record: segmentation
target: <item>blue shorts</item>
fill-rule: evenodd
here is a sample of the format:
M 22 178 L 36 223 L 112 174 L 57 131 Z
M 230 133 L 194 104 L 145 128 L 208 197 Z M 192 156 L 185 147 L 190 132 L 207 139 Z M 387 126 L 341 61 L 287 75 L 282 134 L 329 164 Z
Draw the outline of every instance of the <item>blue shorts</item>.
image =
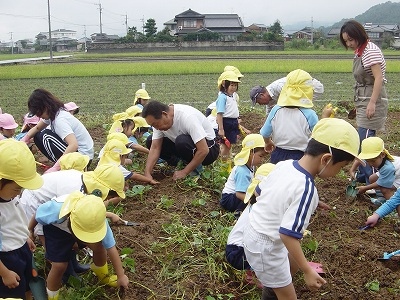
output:
M 239 211 L 243 211 L 247 205 L 241 200 L 237 198 L 235 194 L 222 194 L 220 201 L 220 205 L 226 210 L 232 212 Z
M 288 159 L 299 160 L 304 154 L 304 152 L 299 150 L 289 150 L 276 147 L 272 153 L 271 152 L 270 162 L 274 164 L 276 164 L 281 161 L 290 160 Z
M 233 267 L 238 270 L 250 270 L 251 268 L 248 262 L 247 262 L 243 247 L 237 245 L 229 244 L 228 244 L 225 251 L 227 262 Z
M 372 167 L 367 164 L 368 165 L 364 166 L 360 165 L 358 168 L 357 181 L 363 183 L 369 184 L 369 178 L 375 171 Z M 360 148 L 359 152 L 361 152 L 361 143 L 365 138 L 376 136 L 376 132 L 375 130 L 359 127 L 358 128 L 358 132 L 360 140 Z
M 44 225 L 43 230 L 46 242 L 46 258 L 52 262 L 68 262 L 71 257 L 72 248 L 75 243 L 79 241 L 72 234 L 65 231 L 53 225 Z
M 8 269 L 13 271 L 19 275 L 20 279 L 18 287 L 14 288 L 10 288 L 6 287 L 1 279 L 0 281 L 0 297 L 9 298 L 20 298 L 25 299 L 25 293 L 30 290 L 29 286 L 29 282 L 31 278 L 32 274 L 32 254 L 27 243 L 26 243 L 20 248 L 12 251 L 4 252 L 0 252 L 0 260 Z
M 236 144 L 237 142 L 237 137 L 239 133 L 240 135 L 238 119 L 236 118 L 223 118 L 223 124 L 225 135 L 225 136 L 229 141 L 232 144 Z

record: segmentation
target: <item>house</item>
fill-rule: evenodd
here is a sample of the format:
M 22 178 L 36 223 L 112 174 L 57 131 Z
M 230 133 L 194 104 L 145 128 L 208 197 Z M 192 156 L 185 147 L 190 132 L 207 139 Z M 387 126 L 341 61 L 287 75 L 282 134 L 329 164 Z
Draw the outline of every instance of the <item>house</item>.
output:
M 386 38 L 394 38 L 394 48 L 398 44 L 397 39 L 400 38 L 400 28 L 398 24 L 382 24 L 364 23 L 363 25 L 366 32 L 370 40 L 380 47 L 381 47 L 383 43 Z M 327 35 L 328 38 L 332 38 L 339 37 L 340 32 L 340 28 L 332 28 Z
M 67 37 L 68 38 L 77 40 L 76 39 L 76 31 L 64 29 L 59 29 L 55 30 L 52 30 L 51 33 L 51 38 L 54 39 L 58 39 Z M 41 32 L 34 38 L 39 39 L 47 39 L 49 34 L 48 32 Z
M 237 14 L 201 14 L 190 9 L 176 15 L 174 19 L 163 24 L 172 31 L 174 35 L 181 36 L 193 33 L 199 33 L 207 31 L 208 32 L 217 33 L 221 35 L 224 41 L 229 41 L 236 40 L 237 36 L 245 32 L 245 28 L 241 19 Z
M 120 38 L 118 35 L 109 35 L 105 33 L 94 33 L 92 34 L 91 35 L 91 39 L 92 43 L 112 43 Z
M 304 39 L 310 42 L 312 42 L 313 38 L 314 29 L 310 27 L 304 27 L 304 28 L 298 31 L 293 32 L 291 38 L 292 39 Z
M 258 24 L 254 23 L 247 27 L 246 26 L 246 31 L 251 32 L 253 32 L 260 33 L 260 34 L 268 32 L 268 28 L 267 26 L 263 24 Z

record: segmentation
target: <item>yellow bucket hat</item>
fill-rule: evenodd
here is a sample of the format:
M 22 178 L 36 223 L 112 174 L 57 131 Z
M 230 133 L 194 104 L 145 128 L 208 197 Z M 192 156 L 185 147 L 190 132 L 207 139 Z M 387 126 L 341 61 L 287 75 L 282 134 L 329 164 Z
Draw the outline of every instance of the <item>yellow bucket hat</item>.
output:
M 356 157 L 357 157 L 360 144 L 359 140 L 359 136 L 355 128 L 351 124 L 344 120 L 336 118 L 323 118 L 315 125 L 310 137 L 321 143 L 326 145 L 346 152 Z
M 132 132 L 135 132 L 138 128 L 145 127 L 150 127 L 150 126 L 143 117 L 137 116 L 139 117 L 133 117 L 132 120 L 134 121 L 135 125 L 135 126 Z
M 218 90 L 223 82 L 223 81 L 227 80 L 231 82 L 236 82 L 240 83 L 241 82 L 238 78 L 234 71 L 224 71 L 219 77 L 217 82 L 218 86 Z
M 310 74 L 300 69 L 298 69 L 289 73 L 286 77 L 286 82 L 283 87 L 277 102 L 278 106 L 294 106 L 299 107 L 310 108 L 314 106 L 312 102 L 313 97 L 313 93 L 312 78 Z
M 145 89 L 140 89 L 135 92 L 134 104 L 136 104 L 138 99 L 141 98 L 141 99 L 150 100 L 151 98 L 148 93 Z
M 129 118 L 129 115 L 125 112 L 120 112 L 122 113 L 117 113 L 112 116 L 113 121 L 121 121 L 125 120 Z
M 36 164 L 34 156 L 25 143 L 14 139 L 5 139 L 0 142 L 0 179 L 6 179 L 11 180 L 23 188 L 32 190 L 40 188 L 43 184 L 43 179 L 36 171 Z
M 248 188 L 247 189 L 246 194 L 244 199 L 244 203 L 248 203 L 255 190 L 257 186 L 261 181 L 264 178 L 275 168 L 275 164 L 269 163 L 265 163 L 258 168 L 253 179 L 252 180 Z
M 381 138 L 377 137 L 369 137 L 365 139 L 364 139 L 361 144 L 361 151 L 357 158 L 361 160 L 372 159 L 377 157 L 383 152 L 384 152 L 389 160 L 392 161 L 394 160 L 393 156 L 384 148 L 384 142 Z
M 104 149 L 102 156 L 101 156 L 98 164 L 100 165 L 105 164 L 113 164 L 120 165 L 121 163 L 121 156 L 124 155 L 129 154 L 132 150 L 133 149 L 128 149 L 124 143 L 117 139 L 111 139 L 105 144 Z
M 101 241 L 106 235 L 107 230 L 106 219 L 106 209 L 102 199 L 94 195 L 85 195 L 80 192 L 72 192 L 66 199 L 62 206 L 59 215 L 59 219 L 69 214 L 71 228 L 74 235 L 81 241 L 89 243 L 95 243 Z
M 90 158 L 88 155 L 85 155 L 78 152 L 71 152 L 73 153 L 68 153 L 60 157 L 59 161 L 61 170 L 68 170 L 73 169 L 78 171 L 83 172 L 84 170 L 87 166 L 89 162 Z
M 248 160 L 250 155 L 250 151 L 253 149 L 261 147 L 264 148 L 265 144 L 264 139 L 261 134 L 249 134 L 243 139 L 242 144 L 242 148 L 240 152 L 234 157 L 234 164 L 237 166 L 244 165 L 246 164 Z
M 239 77 L 244 77 L 243 73 L 242 75 L 241 73 L 238 68 L 237 68 L 233 66 L 225 66 L 224 71 L 233 71 L 239 79 Z
M 98 165 L 94 171 L 84 172 L 82 175 L 83 181 L 88 192 L 88 193 L 92 193 L 93 191 L 98 190 L 101 192 L 101 199 L 105 200 L 110 190 L 116 191 L 120 198 L 125 198 L 124 188 L 125 182 L 123 174 L 120 168 L 114 164 L 101 164 L 103 165 Z
M 128 138 L 124 133 L 120 132 L 112 132 L 107 135 L 107 141 L 109 141 L 113 139 L 116 139 L 120 141 L 126 145 L 130 143 L 129 139 Z
M 136 116 L 142 112 L 142 108 L 141 108 L 138 106 L 134 105 L 130 107 L 125 110 L 125 111 L 128 116 L 128 118 L 132 119 L 132 118 Z

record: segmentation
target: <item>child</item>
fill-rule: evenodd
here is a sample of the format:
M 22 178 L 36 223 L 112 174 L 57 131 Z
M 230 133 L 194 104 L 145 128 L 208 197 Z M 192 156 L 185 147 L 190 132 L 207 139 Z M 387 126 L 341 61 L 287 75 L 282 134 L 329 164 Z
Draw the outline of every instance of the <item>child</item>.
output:
M 386 200 L 390 198 L 400 186 L 400 158 L 392 155 L 384 147 L 384 143 L 382 139 L 378 137 L 368 137 L 361 142 L 361 151 L 357 158 L 359 159 L 352 165 L 350 171 L 351 177 L 355 179 L 355 173 L 359 165 L 362 164 L 361 160 L 366 162 L 370 166 L 378 170 L 378 172 L 372 174 L 369 178 L 370 184 L 358 187 L 358 193 L 362 194 L 371 189 L 380 190 Z M 372 203 L 377 203 L 378 199 L 371 199 Z
M 0 114 L 0 140 L 4 139 L 13 138 L 15 134 L 15 131 L 18 126 L 18 125 L 15 121 L 13 116 L 7 113 L 3 113 L 5 114 Z
M 71 152 L 73 153 L 68 153 L 64 155 L 60 158 L 60 166 L 61 170 L 69 170 L 73 169 L 82 172 L 87 171 L 87 166 L 90 160 L 89 156 L 82 154 L 78 152 Z
M 29 233 L 27 228 L 28 222 L 26 216 L 17 196 L 21 193 L 21 188 L 30 189 L 36 189 L 41 187 L 43 181 L 39 174 L 36 173 L 36 164 L 33 156 L 29 149 L 24 143 L 11 139 L 0 141 L 0 212 L 0 274 L 1 278 L 0 283 L 0 297 L 30 298 L 29 292 L 29 282 L 31 277 L 32 265 L 32 252 L 35 248 L 34 242 L 29 237 Z
M 246 270 L 246 279 L 248 283 L 254 284 L 254 271 L 252 271 L 250 266 L 246 259 L 244 252 L 243 245 L 243 233 L 245 225 L 248 223 L 249 212 L 250 212 L 252 202 L 244 209 L 244 210 L 237 221 L 229 234 L 228 238 L 225 252 L 228 263 L 234 268 L 238 270 Z M 267 163 L 260 166 L 257 170 L 254 177 L 251 182 L 246 192 L 244 203 L 247 204 L 258 193 L 255 193 L 255 189 L 258 184 L 262 178 L 266 177 L 276 166 L 270 163 Z
M 144 121 L 140 120 L 144 118 L 140 117 L 131 117 L 127 112 L 118 113 L 113 115 L 114 122 L 110 128 L 109 133 L 120 132 L 124 133 L 128 138 L 131 142 L 128 147 L 136 151 L 147 154 L 149 153 L 149 149 L 139 144 L 137 140 L 134 136 L 135 130 L 140 126 L 136 126 L 134 119 L 143 124 L 148 124 Z
M 125 147 L 124 143 L 119 140 L 115 139 L 110 139 L 106 144 L 104 148 L 104 152 L 100 158 L 98 165 L 99 166 L 103 164 L 113 164 L 118 166 L 121 170 L 124 175 L 125 181 L 130 180 L 135 180 L 151 184 L 158 184 L 159 182 L 153 179 L 150 179 L 140 174 L 132 172 L 123 167 L 122 164 L 125 160 L 127 154 L 129 154 L 132 150 Z
M 47 277 L 47 291 L 49 300 L 57 300 L 62 283 L 62 276 L 67 268 L 71 250 L 73 246 L 76 242 L 84 242 L 93 252 L 93 262 L 90 267 L 102 284 L 107 284 L 114 287 L 120 287 L 127 288 L 129 283 L 128 277 L 124 274 L 124 270 L 117 250 L 115 244 L 115 239 L 106 219 L 106 210 L 101 198 L 94 195 L 85 195 L 80 192 L 73 192 L 73 193 L 56 198 L 39 206 L 36 213 L 36 220 L 43 225 L 43 229 L 46 241 L 46 258 L 52 262 L 50 271 Z M 107 253 L 112 263 L 117 276 L 109 274 L 107 260 Z
M 69 103 L 65 103 L 64 106 L 67 111 L 73 115 L 75 115 L 79 113 L 79 109 L 80 107 L 74 102 L 67 102 Z
M 229 140 L 230 144 L 235 144 L 237 141 L 237 135 L 240 133 L 238 119 L 239 115 L 239 111 L 237 103 L 232 96 L 238 89 L 238 84 L 240 81 L 237 76 L 233 71 L 224 71 L 218 79 L 218 85 L 219 93 L 216 101 L 217 115 L 216 119 L 218 126 L 218 134 L 221 138 L 225 138 Z M 222 161 L 228 161 L 230 158 L 230 148 L 221 142 L 221 153 L 220 153 Z
M 253 177 L 255 167 L 259 166 L 262 162 L 262 160 L 266 155 L 264 148 L 264 140 L 260 134 L 249 134 L 243 139 L 241 151 L 235 156 L 234 161 L 235 166 L 232 170 L 228 178 L 222 191 L 222 195 L 220 201 L 220 205 L 225 209 L 231 212 L 242 212 L 246 205 L 243 201 L 245 197 L 247 189 Z
M 21 127 L 21 132 L 18 134 L 17 134 L 15 138 L 18 140 L 21 140 L 31 128 L 35 126 L 40 120 L 40 118 L 36 116 L 29 113 L 28 113 L 24 115 L 22 129 Z
M 139 135 L 138 129 L 144 127 L 148 126 L 144 118 L 140 117 L 134 117 L 123 120 L 121 123 L 123 130 L 122 132 L 127 136 L 130 142 L 131 142 L 129 146 L 131 149 L 141 153 L 147 154 L 149 153 L 149 149 L 139 144 L 138 140 L 136 139 L 140 136 Z
M 245 228 L 243 242 L 246 258 L 264 287 L 266 294 L 275 292 L 278 299 L 297 299 L 292 280 L 292 276 L 299 268 L 303 271 L 306 284 L 310 289 L 320 288 L 326 282 L 308 263 L 301 248 L 300 241 L 308 225 L 312 214 L 318 206 L 322 206 L 319 201 L 314 179 L 315 177 L 326 178 L 334 176 L 357 156 L 359 147 L 359 138 L 356 129 L 346 121 L 334 118 L 324 118 L 315 125 L 304 155 L 300 160 L 287 160 L 277 164 L 272 174 L 263 179 L 258 186 L 257 191 L 259 195 L 249 214 L 249 221 Z
M 140 89 L 135 92 L 134 105 L 138 106 L 139 108 L 143 109 L 143 108 L 151 98 L 148 93 L 145 89 Z
M 279 97 L 277 104 L 273 107 L 260 131 L 265 140 L 265 150 L 271 154 L 270 162 L 275 164 L 281 161 L 289 159 L 299 160 L 302 157 L 309 141 L 311 132 L 318 120 L 318 116 L 312 108 L 313 91 L 312 78 L 307 72 L 298 69 L 288 73 L 286 82 Z M 327 108 L 323 111 L 323 117 L 329 117 L 331 110 Z

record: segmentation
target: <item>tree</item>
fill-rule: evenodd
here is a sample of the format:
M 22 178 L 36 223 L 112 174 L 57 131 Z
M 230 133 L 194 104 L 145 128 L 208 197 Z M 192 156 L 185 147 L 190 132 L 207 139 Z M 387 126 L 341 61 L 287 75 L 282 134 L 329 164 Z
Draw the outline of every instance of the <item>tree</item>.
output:
M 153 19 L 151 18 L 147 20 L 144 26 L 144 29 L 146 37 L 153 37 L 156 33 L 157 32 L 156 21 Z
M 284 31 L 283 28 L 282 28 L 279 20 L 276 20 L 274 24 L 271 26 L 270 26 L 268 31 L 272 33 L 276 36 L 283 36 Z

